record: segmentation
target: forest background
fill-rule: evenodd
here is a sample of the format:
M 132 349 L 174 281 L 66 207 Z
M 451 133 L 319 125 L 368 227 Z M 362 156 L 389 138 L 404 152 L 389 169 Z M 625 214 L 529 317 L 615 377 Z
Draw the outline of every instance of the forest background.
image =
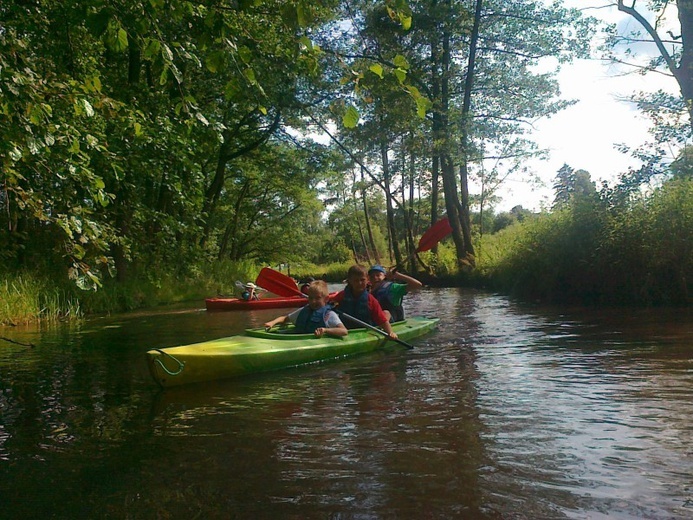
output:
M 0 323 L 130 309 L 233 292 L 235 280 L 252 280 L 263 265 L 289 269 L 292 277 L 323 276 L 339 282 L 352 262 L 394 264 L 428 283 L 481 286 L 531 299 L 602 304 L 690 304 L 693 275 L 693 154 L 689 147 L 693 93 L 693 1 L 608 2 L 635 19 L 643 31 L 625 35 L 558 1 L 500 0 L 273 1 L 269 0 L 179 1 L 32 0 L 0 5 Z M 540 61 L 551 56 L 559 65 L 594 55 L 618 61 L 634 55 L 612 52 L 645 39 L 655 42 L 660 55 L 639 65 L 641 72 L 667 73 L 680 86 L 680 95 L 633 93 L 632 101 L 655 122 L 650 144 L 622 150 L 639 158 L 643 167 L 619 173 L 617 184 L 596 186 L 588 172 L 565 165 L 556 173 L 554 204 L 537 214 L 520 207 L 496 214 L 497 189 L 511 178 L 532 179 L 527 163 L 545 153 L 531 140 L 532 121 L 558 112 L 572 102 L 561 98 L 554 72 L 541 71 Z M 418 237 L 445 215 L 452 225 L 451 237 L 426 253 L 415 254 Z M 606 45 L 593 48 L 598 31 L 608 36 Z

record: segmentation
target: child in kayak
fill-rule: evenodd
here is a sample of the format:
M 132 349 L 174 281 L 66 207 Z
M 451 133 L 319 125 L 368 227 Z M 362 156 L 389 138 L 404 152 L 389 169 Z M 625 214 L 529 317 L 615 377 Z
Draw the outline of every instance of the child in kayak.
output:
M 422 287 L 422 283 L 413 277 L 400 273 L 396 269 L 392 269 L 388 272 L 382 265 L 374 265 L 368 271 L 368 276 L 370 283 L 370 292 L 378 301 L 391 322 L 404 320 L 404 309 L 402 305 L 402 300 L 404 296 L 408 291 Z
M 326 282 L 319 280 L 311 282 L 307 290 L 307 297 L 308 305 L 294 311 L 287 315 L 280 316 L 264 324 L 267 330 L 278 324 L 290 322 L 294 324 L 298 333 L 312 333 L 319 338 L 326 334 L 332 336 L 346 336 L 348 331 L 337 314 L 328 304 L 329 290 Z
M 357 328 L 363 326 L 348 319 L 351 316 L 370 325 L 379 326 L 388 334 L 391 339 L 399 339 L 390 324 L 389 318 L 384 312 L 380 304 L 375 297 L 368 292 L 368 275 L 366 267 L 359 265 L 354 265 L 348 269 L 347 280 L 347 286 L 333 297 L 332 301 L 338 304 L 338 311 L 347 321 L 349 328 Z

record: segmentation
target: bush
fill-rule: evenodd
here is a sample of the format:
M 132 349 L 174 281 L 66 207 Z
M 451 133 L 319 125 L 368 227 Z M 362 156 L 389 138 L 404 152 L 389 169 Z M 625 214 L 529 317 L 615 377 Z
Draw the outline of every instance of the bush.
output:
M 483 240 L 477 247 L 478 274 L 494 288 L 520 297 L 550 301 L 594 303 L 649 304 L 690 304 L 693 274 L 693 242 L 690 238 L 693 227 L 693 180 L 678 179 L 666 183 L 648 197 L 632 200 L 625 206 L 609 207 L 595 199 L 584 199 L 565 208 L 514 224 Z

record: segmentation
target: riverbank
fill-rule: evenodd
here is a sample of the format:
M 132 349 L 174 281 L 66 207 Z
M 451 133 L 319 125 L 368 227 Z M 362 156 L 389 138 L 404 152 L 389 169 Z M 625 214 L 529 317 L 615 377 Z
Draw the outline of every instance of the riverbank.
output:
M 461 286 L 487 289 L 524 300 L 558 304 L 689 307 L 693 302 L 693 243 L 689 237 L 693 225 L 693 179 L 681 179 L 667 183 L 647 196 L 620 205 L 608 199 L 589 198 L 552 211 L 531 215 L 491 234 L 477 233 L 475 237 L 476 265 L 474 269 L 458 272 L 454 245 L 448 240 L 439 244 L 435 253 L 428 251 L 419 255 L 424 263 L 420 273 L 411 273 L 428 285 L 443 287 Z M 251 261 L 214 261 L 161 269 L 131 270 L 127 282 L 105 279 L 97 290 L 83 291 L 63 273 L 41 274 L 25 271 L 0 278 L 0 324 L 12 325 L 38 320 L 56 320 L 97 313 L 119 312 L 216 296 L 236 294 L 235 282 L 254 280 L 263 266 Z M 281 271 L 299 280 L 311 276 L 338 283 L 344 280 L 351 260 L 326 265 L 288 264 L 280 266 Z
M 0 278 L 0 325 L 14 326 L 39 321 L 50 321 L 80 318 L 87 315 L 117 313 L 196 300 L 201 301 L 212 296 L 231 296 L 237 294 L 236 281 L 254 281 L 262 266 L 248 262 L 220 262 L 186 275 L 176 274 L 167 274 L 155 279 L 145 276 L 138 276 L 126 282 L 119 282 L 114 279 L 105 280 L 100 288 L 90 291 L 81 290 L 67 279 L 56 279 L 27 272 Z M 305 265 L 301 267 L 305 274 L 290 266 L 282 266 L 283 272 L 299 279 L 309 276 L 322 277 L 330 281 L 337 282 L 343 279 L 348 268 L 348 264 L 333 264 L 326 266 Z

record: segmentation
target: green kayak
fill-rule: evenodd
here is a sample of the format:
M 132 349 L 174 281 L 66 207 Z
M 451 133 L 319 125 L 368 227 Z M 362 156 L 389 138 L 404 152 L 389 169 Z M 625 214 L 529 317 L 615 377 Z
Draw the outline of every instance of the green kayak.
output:
M 369 329 L 352 329 L 346 337 L 327 337 L 317 338 L 311 334 L 295 334 L 289 329 L 267 332 L 262 329 L 247 329 L 244 334 L 183 346 L 149 350 L 146 354 L 149 369 L 155 381 L 164 388 L 186 384 L 228 378 L 291 367 L 313 362 L 374 351 L 388 343 L 396 345 L 383 335 Z M 433 329 L 440 319 L 434 318 L 413 317 L 392 325 L 401 340 L 407 341 L 422 335 Z

